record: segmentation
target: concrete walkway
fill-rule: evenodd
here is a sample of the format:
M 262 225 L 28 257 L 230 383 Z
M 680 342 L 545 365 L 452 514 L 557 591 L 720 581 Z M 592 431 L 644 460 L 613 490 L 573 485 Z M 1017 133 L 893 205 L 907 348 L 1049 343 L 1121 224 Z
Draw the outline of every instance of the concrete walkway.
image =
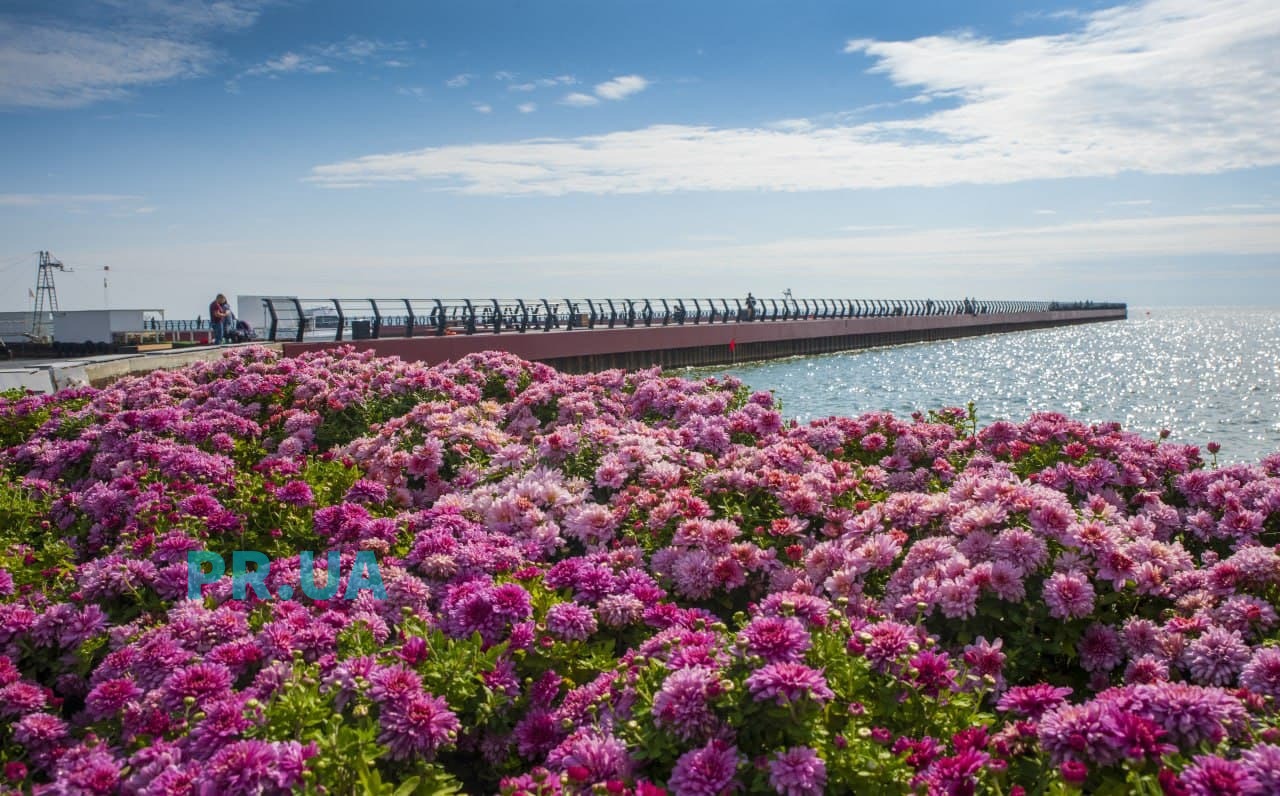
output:
M 101 386 L 121 377 L 146 373 L 153 370 L 179 368 L 198 361 L 213 361 L 219 359 L 225 351 L 242 346 L 261 345 L 281 352 L 282 346 L 277 343 L 256 342 L 234 345 L 204 346 L 129 354 L 104 355 L 80 358 L 44 359 L 18 359 L 0 362 L 0 390 L 19 388 L 45 393 L 76 386 Z

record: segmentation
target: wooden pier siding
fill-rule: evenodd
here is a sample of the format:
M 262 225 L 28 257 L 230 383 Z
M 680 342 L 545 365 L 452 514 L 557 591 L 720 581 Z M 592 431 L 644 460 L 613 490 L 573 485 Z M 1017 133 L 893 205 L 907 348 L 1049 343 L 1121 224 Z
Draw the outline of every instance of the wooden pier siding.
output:
M 283 343 L 285 355 L 292 356 L 306 351 L 343 345 L 433 364 L 488 350 L 502 350 L 573 373 L 593 372 L 612 368 L 639 369 L 659 365 L 665 368 L 699 367 L 982 335 L 1124 319 L 1128 314 L 1123 309 L 1031 312 L 992 315 L 906 316 L 740 323 L 577 329 L 573 331 L 480 333 L 469 335 L 432 336 L 336 342 Z M 731 340 L 736 344 L 733 352 L 728 348 Z

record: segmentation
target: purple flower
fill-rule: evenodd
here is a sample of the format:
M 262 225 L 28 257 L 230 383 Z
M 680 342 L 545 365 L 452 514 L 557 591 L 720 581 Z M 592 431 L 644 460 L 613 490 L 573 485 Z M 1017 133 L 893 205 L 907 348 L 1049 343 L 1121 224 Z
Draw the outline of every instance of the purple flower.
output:
M 345 501 L 350 503 L 375 504 L 385 502 L 388 494 L 386 486 L 378 482 L 362 478 L 357 480 L 348 490 L 344 498 Z
M 1149 717 L 1167 732 L 1170 741 L 1185 749 L 1193 747 L 1205 741 L 1216 743 L 1229 736 L 1237 737 L 1248 723 L 1244 708 L 1238 699 L 1221 689 L 1178 683 L 1160 683 L 1156 684 L 1130 686 L 1116 691 L 1112 698 L 1125 709 Z
M 812 748 L 801 746 L 777 753 L 769 763 L 770 776 L 769 780 L 776 792 L 785 796 L 819 796 L 823 793 L 826 782 L 826 772 L 825 763 Z
M 1240 677 L 1240 685 L 1261 696 L 1267 696 L 1280 700 L 1280 647 L 1264 647 L 1256 650 L 1250 660 L 1244 667 Z
M 993 644 L 984 637 L 980 635 L 974 643 L 966 646 L 963 653 L 963 659 L 971 674 L 981 677 L 990 677 L 998 691 L 1004 687 L 1003 668 L 1007 656 L 1002 652 L 1003 640 L 998 638 Z
M 553 605 L 547 612 L 547 628 L 554 635 L 567 641 L 584 641 L 597 631 L 596 617 L 590 609 L 576 603 L 566 602 Z
M 739 642 L 745 646 L 747 654 L 760 656 L 768 663 L 788 662 L 797 663 L 802 661 L 811 644 L 810 635 L 804 624 L 794 617 L 756 617 L 738 635 Z
M 291 506 L 305 507 L 313 505 L 315 499 L 311 488 L 305 481 L 297 480 L 291 480 L 276 489 L 275 493 L 276 499 Z
M 203 769 L 198 790 L 199 796 L 256 796 L 263 793 L 288 792 L 301 782 L 306 760 L 317 753 L 314 745 L 303 746 L 296 741 L 280 742 L 269 742 L 258 740 L 240 740 L 223 747 L 214 755 Z
M 13 740 L 26 749 L 33 761 L 40 765 L 46 765 L 60 752 L 63 742 L 67 737 L 67 724 L 58 717 L 45 713 L 33 713 L 25 716 L 13 725 Z
M 460 723 L 443 698 L 421 693 L 404 701 L 390 702 L 383 705 L 380 717 L 381 731 L 378 741 L 388 746 L 388 757 L 393 760 L 407 760 L 417 758 L 431 759 L 441 746 L 453 743 L 460 728 Z
M 1206 685 L 1228 686 L 1234 683 L 1236 677 L 1249 660 L 1251 652 L 1238 631 L 1213 626 L 1190 644 L 1186 652 L 1187 669 L 1195 680 Z
M 1242 796 L 1253 792 L 1258 784 L 1251 776 L 1246 766 L 1239 762 L 1228 760 L 1212 755 L 1197 755 L 1190 766 L 1183 770 L 1178 780 L 1189 796 Z
M 120 763 L 111 754 L 101 747 L 76 746 L 64 753 L 58 760 L 54 776 L 58 793 L 75 794 L 115 794 L 120 781 Z
M 1160 740 L 1167 734 L 1159 725 L 1147 718 L 1122 710 L 1112 710 L 1103 715 L 1103 723 L 1107 731 L 1126 758 L 1137 761 L 1148 759 L 1157 759 L 1177 751 L 1175 747 Z
M 96 721 L 116 716 L 126 704 L 142 695 L 142 690 L 129 678 L 114 678 L 103 681 L 91 689 L 85 700 L 86 714 L 90 721 Z
M 1112 670 L 1120 664 L 1123 659 L 1120 635 L 1113 629 L 1106 625 L 1096 623 L 1089 626 L 1082 636 L 1078 645 L 1078 651 L 1083 669 L 1090 672 L 1104 672 Z
M 701 666 L 692 666 L 670 673 L 653 700 L 652 711 L 656 725 L 668 728 L 684 741 L 707 736 L 717 725 L 717 720 L 712 710 L 712 701 L 725 691 L 716 670 Z
M 1093 610 L 1095 592 L 1087 577 L 1077 571 L 1056 573 L 1044 582 L 1043 597 L 1052 617 L 1060 619 L 1082 618 L 1091 614 Z
M 816 702 L 823 702 L 835 696 L 827 685 L 823 672 L 801 664 L 787 663 L 766 664 L 747 677 L 746 684 L 753 698 L 757 701 L 765 701 L 772 700 L 781 706 L 794 703 L 806 697 Z
M 625 744 L 610 733 L 591 728 L 584 728 L 574 733 L 548 754 L 546 765 L 550 768 L 563 771 L 573 767 L 585 769 L 587 773 L 586 780 L 592 782 L 616 778 L 628 778 L 631 772 L 631 760 Z
M 20 681 L 0 687 L 0 718 L 11 718 L 21 716 L 38 710 L 44 707 L 46 703 L 46 695 L 44 690 L 28 682 Z
M 858 639 L 864 646 L 863 653 L 875 671 L 885 672 L 904 655 L 918 651 L 919 635 L 915 628 L 894 621 L 884 621 L 865 627 L 858 635 Z
M 517 745 L 517 750 L 523 758 L 532 760 L 549 751 L 561 741 L 565 734 L 551 712 L 544 709 L 532 709 L 515 725 L 514 734 Z
M 418 673 L 401 664 L 376 668 L 367 676 L 370 682 L 369 697 L 380 703 L 390 703 L 401 702 L 421 693 L 423 687 L 421 677 Z M 335 681 L 341 688 L 346 689 L 343 676 L 347 670 L 340 667 L 334 674 Z M 360 666 L 349 664 L 358 675 Z
M 1261 796 L 1268 794 L 1280 793 L 1280 747 L 1272 744 L 1259 744 L 1242 752 L 1241 763 L 1256 785 L 1252 793 Z
M 945 653 L 927 649 L 914 654 L 909 660 L 910 680 L 924 693 L 930 696 L 936 696 L 954 686 L 957 670 L 952 666 L 950 657 Z
M 1116 762 L 1121 756 L 1117 740 L 1108 729 L 1107 715 L 1111 707 L 1099 701 L 1093 701 L 1078 705 L 1064 705 L 1043 714 L 1038 723 L 1037 732 L 1041 746 L 1057 762 L 1071 761 L 1094 762 L 1104 765 Z
M 729 791 L 737 789 L 736 770 L 741 761 L 736 747 L 724 740 L 714 739 L 702 747 L 685 753 L 677 760 L 668 783 L 674 796 L 720 796 Z
M 211 699 L 222 695 L 229 691 L 233 679 L 229 669 L 219 664 L 201 663 L 181 668 L 168 677 L 164 684 L 164 704 L 170 711 L 185 711 L 185 700 L 191 698 L 198 707 Z

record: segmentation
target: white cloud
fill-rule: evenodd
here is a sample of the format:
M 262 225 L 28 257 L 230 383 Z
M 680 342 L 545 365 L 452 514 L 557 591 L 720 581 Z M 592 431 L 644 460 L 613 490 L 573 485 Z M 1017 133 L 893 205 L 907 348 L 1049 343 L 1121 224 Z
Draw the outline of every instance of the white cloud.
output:
M 483 114 L 490 114 L 492 111 L 492 106 L 485 103 L 473 103 L 473 109 L 477 112 Z
M 430 180 L 457 191 L 488 194 L 630 193 L 717 190 L 804 191 L 1008 182 L 1124 173 L 1201 174 L 1280 164 L 1280 44 L 1280 5 L 1271 0 L 1151 0 L 1090 13 L 1064 34 L 995 41 L 964 35 L 933 36 L 904 42 L 850 41 L 845 50 L 872 58 L 872 70 L 916 95 L 947 98 L 939 111 L 860 124 L 839 117 L 789 128 L 660 125 L 593 136 L 440 147 L 379 155 L 315 167 L 310 179 L 321 184 Z M 560 101 L 565 104 L 592 105 L 593 96 L 575 92 Z
M 1152 199 L 1137 199 L 1135 200 L 1129 200 L 1113 201 L 1106 203 L 1110 206 L 1120 206 L 1131 207 L 1148 206 L 1152 204 Z
M 403 86 L 396 89 L 396 93 L 404 96 L 408 96 L 420 99 L 426 96 L 427 91 L 424 87 L 418 86 Z
M 58 18 L 26 16 L 14 11 L 0 15 L 0 108 L 75 108 L 103 101 L 123 99 L 141 87 L 202 75 L 219 56 L 209 39 L 218 32 L 240 30 L 253 25 L 268 0 L 222 0 L 212 3 L 189 0 L 102 0 L 101 5 L 57 5 Z
M 446 86 L 453 88 L 459 88 L 467 86 L 474 77 L 474 75 L 467 73 L 461 73 L 450 78 L 445 81 Z
M 573 85 L 577 83 L 576 78 L 570 75 L 561 75 L 553 77 L 540 78 L 530 82 L 512 84 L 508 86 L 508 91 L 530 92 L 540 88 L 547 88 L 562 85 Z
M 515 79 L 516 75 L 515 73 L 505 70 L 500 70 L 494 73 L 493 78 L 496 80 L 504 82 L 510 81 Z
M 274 77 L 286 74 L 322 74 L 334 72 L 338 63 L 365 63 L 382 54 L 401 51 L 409 46 L 404 41 L 386 42 L 353 36 L 341 41 L 322 45 L 314 45 L 301 52 L 288 51 L 245 69 L 227 85 L 232 92 L 238 90 L 238 81 L 244 78 L 261 76 Z M 382 65 L 396 67 L 404 64 L 382 60 Z
M 214 55 L 209 45 L 196 41 L 177 40 L 140 32 L 79 31 L 65 28 L 25 25 L 0 19 L 0 107 L 57 108 L 79 107 L 100 101 L 125 98 L 135 88 L 201 74 Z
M 1036 209 L 1032 212 L 1037 215 L 1056 215 L 1057 211 L 1050 209 Z
M 1110 263 L 1121 258 L 1177 257 L 1196 255 L 1280 255 L 1280 214 L 1224 214 L 1150 217 L 1019 227 L 988 227 L 882 228 L 878 234 L 855 234 L 818 238 L 790 238 L 758 243 L 689 248 L 574 252 L 441 258 L 436 264 L 540 265 L 590 266 L 611 269 L 632 265 L 663 265 L 671 268 L 712 266 L 721 263 L 730 268 L 775 272 L 778 261 L 809 269 L 814 277 L 838 274 L 845 276 L 863 267 L 882 270 L 910 266 L 913 277 L 976 267 L 995 268 L 1006 274 L 1040 267 L 1088 261 Z
M 65 208 L 72 208 L 85 205 L 117 205 L 138 203 L 143 200 L 141 196 L 118 194 L 40 194 L 18 193 L 0 193 L 0 207 L 32 207 L 51 206 Z
M 526 114 L 535 112 L 537 109 L 537 104 L 533 102 L 525 102 L 527 103 L 522 103 L 517 106 L 518 111 Z
M 609 100 L 620 100 L 644 90 L 650 82 L 640 75 L 626 75 L 596 85 L 594 89 L 596 95 L 601 98 Z
M 314 74 L 333 72 L 333 68 L 327 64 L 319 62 L 316 58 L 292 52 L 287 52 L 269 59 L 244 71 L 240 77 L 285 74 L 298 72 Z
M 592 96 L 584 93 L 574 92 L 565 96 L 560 100 L 560 104 L 577 107 L 586 107 L 599 104 L 599 100 Z

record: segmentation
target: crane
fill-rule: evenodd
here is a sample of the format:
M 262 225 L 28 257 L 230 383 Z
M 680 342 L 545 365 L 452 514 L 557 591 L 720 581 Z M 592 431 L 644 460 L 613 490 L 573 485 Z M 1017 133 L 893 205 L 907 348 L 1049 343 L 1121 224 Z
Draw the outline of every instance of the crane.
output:
M 48 342 L 51 337 L 50 313 L 59 310 L 53 271 L 72 272 L 62 262 L 52 257 L 51 252 L 40 250 L 35 295 L 35 306 L 33 311 L 31 329 L 27 336 L 35 342 Z

